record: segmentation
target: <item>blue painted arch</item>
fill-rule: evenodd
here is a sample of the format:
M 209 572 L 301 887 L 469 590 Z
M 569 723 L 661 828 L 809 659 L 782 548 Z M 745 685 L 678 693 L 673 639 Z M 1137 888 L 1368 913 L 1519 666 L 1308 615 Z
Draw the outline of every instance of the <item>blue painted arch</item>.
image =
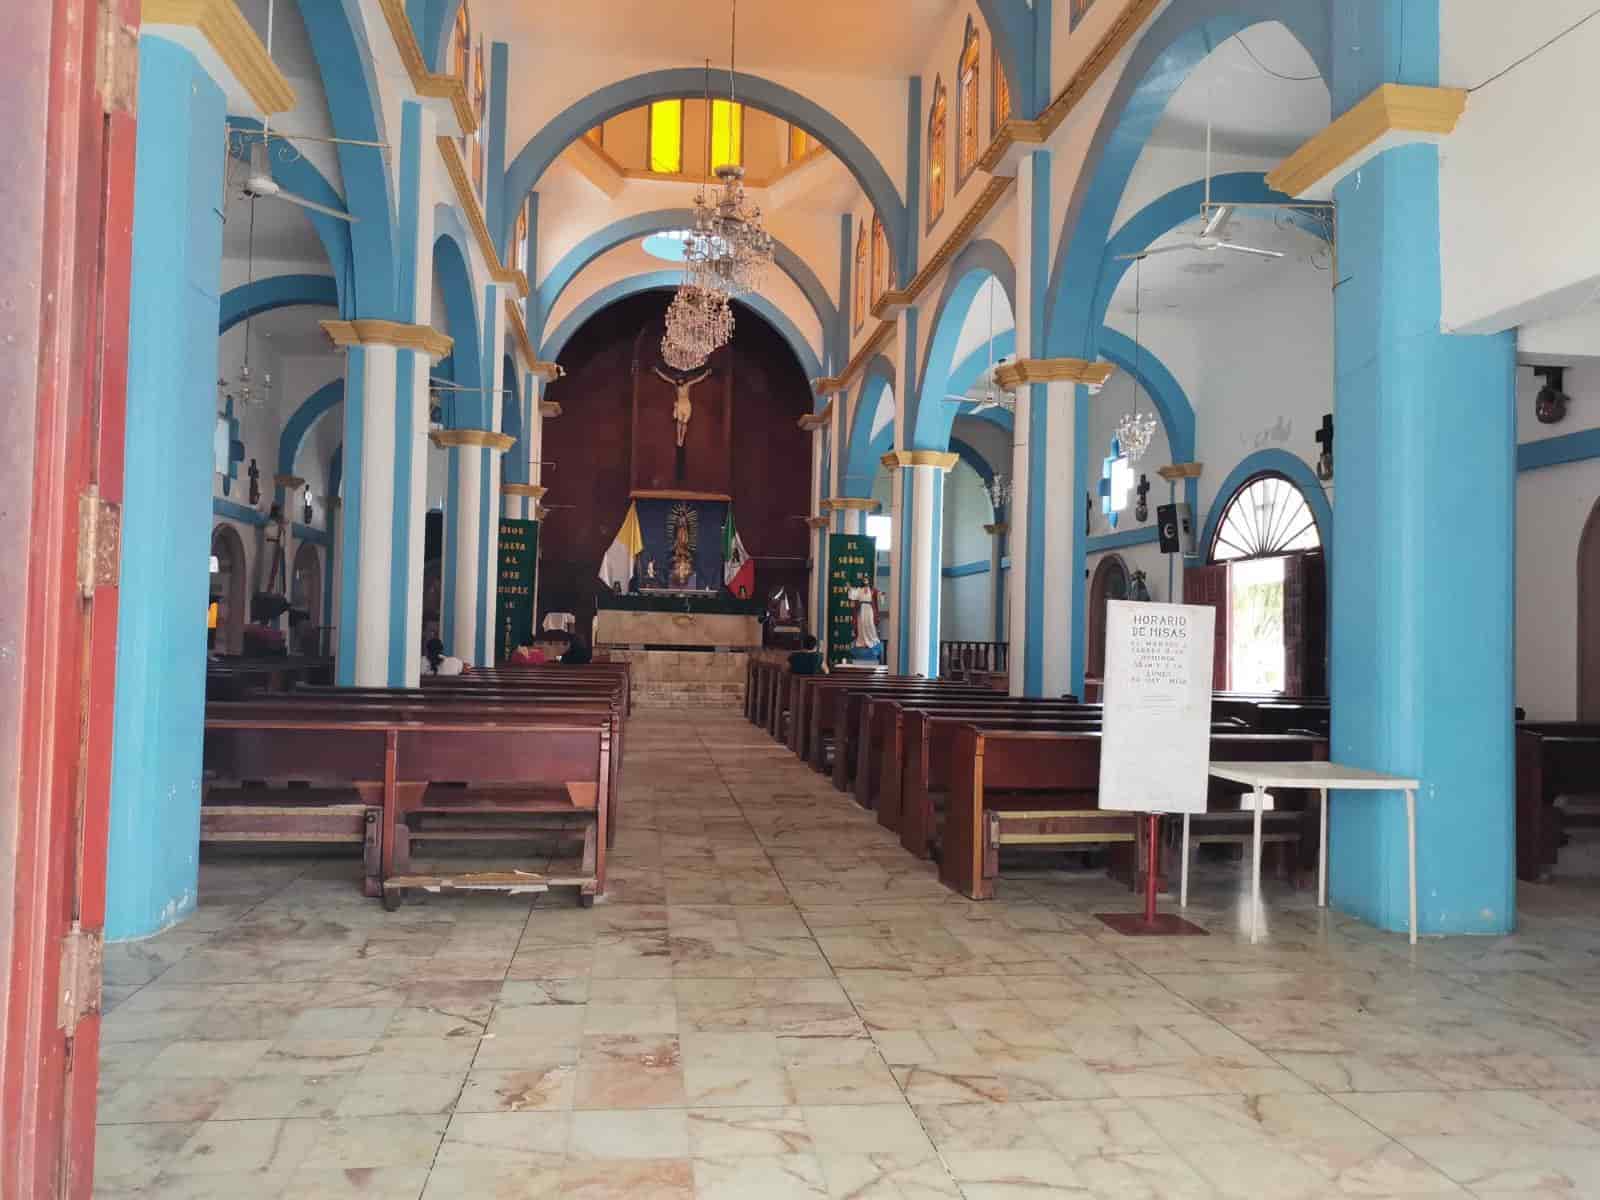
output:
M 1134 376 L 1156 407 L 1167 436 L 1169 448 L 1175 463 L 1194 461 L 1196 441 L 1196 418 L 1192 405 L 1183 388 L 1161 360 L 1146 347 L 1136 347 L 1132 339 L 1110 327 L 1103 327 L 1098 338 L 1100 356 Z
M 346 193 L 346 207 L 359 221 L 347 227 L 351 250 L 345 299 L 347 314 L 360 318 L 399 319 L 399 301 L 395 188 L 383 150 L 370 145 L 357 145 L 341 142 L 337 150 Z M 335 136 L 356 141 L 389 143 L 374 56 L 368 41 L 361 0 L 301 0 L 299 8 L 318 66 Z
M 305 438 L 316 421 L 344 400 L 344 381 L 340 379 L 329 382 L 301 403 L 286 423 L 280 436 L 277 472 L 283 475 L 295 475 L 294 467 Z M 332 495 L 337 493 L 330 478 L 329 490 Z
M 516 444 L 502 462 L 502 483 L 524 484 L 528 482 L 528 454 L 524 439 L 524 409 L 515 361 L 510 355 L 504 355 L 501 366 L 501 432 L 516 438 Z
M 1052 357 L 1092 357 L 1092 341 L 1099 324 L 1094 315 L 1102 257 L 1130 175 L 1168 103 L 1196 65 L 1233 34 L 1265 20 L 1283 23 L 1312 57 L 1324 79 L 1330 78 L 1332 44 L 1327 0 L 1188 0 L 1170 7 L 1146 29 L 1130 56 L 1091 142 L 1066 211 L 1064 228 L 1073 232 L 1059 245 L 1046 298 L 1044 355 Z
M 336 447 L 330 462 L 328 481 L 328 495 L 336 497 L 341 496 L 342 490 L 343 461 L 343 442 Z
M 1220 520 L 1238 490 L 1254 477 L 1269 473 L 1282 475 L 1295 485 L 1305 498 L 1316 521 L 1325 557 L 1329 556 L 1332 544 L 1333 512 L 1322 485 L 1310 467 L 1296 455 L 1277 447 L 1253 452 L 1234 467 L 1215 493 L 1197 547 L 1201 561 L 1208 559 Z
M 882 354 L 874 357 L 863 370 L 848 432 L 840 484 L 843 496 L 870 497 L 882 457 L 892 447 L 895 423 L 891 421 L 874 435 L 873 427 L 885 395 L 894 395 L 894 402 L 899 403 L 899 396 L 894 394 L 895 373 L 893 363 Z
M 506 216 L 496 234 L 503 255 L 509 245 L 515 218 L 522 202 L 561 153 L 588 130 L 610 118 L 657 100 L 701 95 L 705 73 L 698 67 L 657 70 L 616 81 L 572 103 L 526 143 L 507 168 L 500 212 Z M 805 95 L 760 76 L 738 73 L 734 81 L 740 98 L 750 106 L 774 114 L 798 126 L 824 143 L 855 177 L 885 223 L 892 243 L 899 248 L 899 277 L 909 279 L 913 274 L 907 227 L 907 206 L 884 166 L 847 123 Z M 986 5 L 1000 0 L 981 0 Z
M 558 261 L 539 284 L 532 304 L 536 313 L 534 335 L 541 335 L 543 317 L 553 311 L 561 295 L 584 268 L 613 248 L 658 232 L 691 228 L 696 218 L 693 209 L 676 208 L 656 210 L 623 218 L 586 237 Z M 838 324 L 837 308 L 815 272 L 789 247 L 780 241 L 775 244 L 774 259 L 777 265 L 799 287 L 816 315 L 825 338 Z
M 573 335 L 590 319 L 605 308 L 620 300 L 643 292 L 675 290 L 682 282 L 682 271 L 661 270 L 642 273 L 616 281 L 597 291 L 575 307 L 545 340 L 540 350 L 540 358 L 545 361 L 556 361 Z M 822 368 L 816 352 L 791 319 L 766 297 L 754 294 L 734 302 L 752 310 L 774 328 L 787 343 L 808 380 L 822 376 Z
M 969 466 L 979 477 L 986 489 L 992 482 L 996 473 L 993 466 L 972 446 L 958 437 L 952 436 L 949 443 L 951 451 L 957 454 L 960 461 Z
M 436 238 L 433 249 L 434 278 L 444 300 L 449 333 L 452 339 L 453 381 L 461 390 L 452 392 L 447 406 L 450 427 L 488 429 L 492 410 L 478 350 L 481 343 L 479 313 L 471 278 L 465 228 L 455 210 L 447 205 L 437 205 L 435 211 Z
M 333 276 L 286 274 L 261 279 L 230 289 L 221 299 L 219 333 L 224 333 L 241 322 L 275 309 L 298 306 L 338 307 L 338 288 Z
M 905 418 L 904 427 L 910 448 L 944 450 L 959 406 L 945 400 L 945 395 L 971 387 L 972 379 L 960 388 L 954 387 L 955 356 L 961 333 L 977 295 L 989 278 L 997 279 L 1005 293 L 1015 320 L 1016 270 L 1007 251 L 993 240 L 981 239 L 968 244 L 953 260 L 934 313 L 919 375 Z

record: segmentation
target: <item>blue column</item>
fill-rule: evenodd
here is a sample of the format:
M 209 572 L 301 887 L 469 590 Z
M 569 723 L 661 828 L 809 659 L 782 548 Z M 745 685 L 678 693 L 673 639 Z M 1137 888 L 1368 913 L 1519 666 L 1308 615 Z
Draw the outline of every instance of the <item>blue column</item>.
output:
M 1430 144 L 1391 148 L 1338 183 L 1340 281 L 1335 293 L 1336 418 L 1338 427 L 1331 599 L 1332 758 L 1340 762 L 1418 778 L 1419 928 L 1423 933 L 1503 933 L 1515 925 L 1513 692 L 1515 439 L 1513 334 L 1465 338 L 1440 333 L 1439 151 Z M 1394 794 L 1342 794 L 1334 800 L 1330 820 L 1330 893 L 1334 904 L 1388 930 L 1408 925 L 1404 803 Z M 1437 84 L 1438 5 L 1361 0 L 1336 9 L 1334 109 L 1342 113 L 1387 79 L 1426 86 Z
M 196 905 L 206 646 L 205 624 L 213 469 L 211 441 L 216 418 L 215 366 L 220 300 L 222 222 L 216 210 L 223 188 L 225 97 L 188 50 L 157 37 L 141 38 L 125 452 L 126 473 L 113 749 L 106 933 L 113 940 L 148 936 L 184 918 Z

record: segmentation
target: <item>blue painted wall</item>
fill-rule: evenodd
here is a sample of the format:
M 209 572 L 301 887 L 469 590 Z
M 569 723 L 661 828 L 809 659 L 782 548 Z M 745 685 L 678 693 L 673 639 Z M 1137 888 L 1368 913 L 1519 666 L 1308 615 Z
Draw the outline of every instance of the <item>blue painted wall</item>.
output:
M 184 917 L 196 905 L 210 528 L 215 410 L 215 350 L 220 308 L 222 225 L 216 206 L 223 188 L 225 97 L 189 51 L 161 38 L 141 38 L 125 458 L 126 470 L 108 861 L 107 938 L 147 937 Z

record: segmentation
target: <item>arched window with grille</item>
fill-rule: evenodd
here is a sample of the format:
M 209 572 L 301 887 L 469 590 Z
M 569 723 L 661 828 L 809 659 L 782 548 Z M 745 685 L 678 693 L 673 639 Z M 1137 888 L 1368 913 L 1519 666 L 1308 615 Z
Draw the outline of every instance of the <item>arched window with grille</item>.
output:
M 1184 602 L 1211 605 L 1216 611 L 1217 689 L 1244 693 L 1279 693 L 1296 696 L 1326 696 L 1327 601 L 1322 531 L 1302 489 L 1287 475 L 1268 470 L 1247 478 L 1226 501 L 1207 550 L 1207 565 L 1185 571 Z
M 886 230 L 882 218 L 875 214 L 872 225 L 871 262 L 871 302 L 875 307 L 882 296 L 892 287 L 892 266 Z
M 975 168 L 979 153 L 979 133 L 981 39 L 975 24 L 969 16 L 967 23 L 957 75 L 958 85 L 957 105 L 958 133 L 956 159 L 956 190 L 963 186 Z
M 994 47 L 991 56 L 991 69 L 994 93 L 991 114 L 991 136 L 997 135 L 1004 124 L 1012 116 L 1012 105 L 1009 81 L 999 56 L 998 47 Z
M 942 78 L 936 78 L 928 122 L 927 225 L 931 229 L 943 215 L 946 201 L 948 98 Z
M 864 326 L 866 315 L 869 280 L 868 269 L 868 238 L 867 225 L 863 223 L 859 231 L 855 249 L 854 266 L 853 317 L 853 331 L 859 332 Z

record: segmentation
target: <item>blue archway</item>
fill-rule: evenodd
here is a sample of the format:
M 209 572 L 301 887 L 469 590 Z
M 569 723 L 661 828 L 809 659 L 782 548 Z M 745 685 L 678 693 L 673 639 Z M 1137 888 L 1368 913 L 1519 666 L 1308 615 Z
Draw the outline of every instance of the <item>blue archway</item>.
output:
M 874 437 L 873 430 L 878 410 L 886 394 L 894 394 L 895 373 L 893 365 L 887 357 L 879 354 L 864 367 L 846 439 L 840 485 L 844 496 L 870 497 L 882 457 L 893 446 L 894 422 L 890 422 Z M 901 398 L 895 393 L 894 402 L 898 404 Z
M 338 307 L 338 288 L 333 276 L 287 274 L 260 279 L 231 289 L 223 295 L 220 308 L 219 333 L 225 333 L 237 324 L 266 312 L 280 308 L 297 306 Z
M 381 148 L 342 142 L 337 149 L 348 211 L 359 220 L 348 229 L 352 255 L 345 298 L 347 314 L 363 318 L 398 319 L 398 271 L 394 183 Z M 299 8 L 318 66 L 334 133 L 341 138 L 370 143 L 389 143 L 373 54 L 368 41 L 360 0 L 301 0 Z
M 1016 276 L 1014 265 L 1004 248 L 987 238 L 970 243 L 951 263 L 939 302 L 935 308 L 916 388 L 908 408 L 904 426 L 911 449 L 945 449 L 958 405 L 945 401 L 945 395 L 971 387 L 972 379 L 959 389 L 954 386 L 955 357 L 962 330 L 978 293 L 989 278 L 997 279 L 1015 314 Z
M 564 255 L 538 284 L 531 306 L 535 314 L 530 331 L 537 337 L 542 334 L 542 322 L 574 279 L 596 259 L 616 247 L 661 231 L 692 228 L 695 217 L 693 209 L 658 209 L 623 218 L 589 235 Z M 780 241 L 775 244 L 774 260 L 779 268 L 792 279 L 806 297 L 817 317 L 825 339 L 838 325 L 837 309 L 825 288 L 812 269 L 789 247 Z
M 658 100 L 700 95 L 705 83 L 701 67 L 662 69 L 615 82 L 569 105 L 526 144 L 507 168 L 501 207 L 502 227 L 494 231 L 503 254 L 509 245 L 517 209 L 561 153 L 588 130 L 614 116 Z M 907 230 L 907 206 L 882 163 L 845 122 L 809 98 L 789 88 L 759 76 L 740 73 L 735 76 L 737 91 L 744 103 L 788 120 L 816 137 L 834 153 L 858 181 L 886 225 L 892 244 L 898 247 L 899 277 L 909 279 L 913 274 Z
M 557 361 L 566 344 L 582 325 L 607 306 L 627 297 L 648 291 L 668 291 L 676 289 L 682 281 L 682 271 L 662 270 L 643 273 L 613 282 L 587 298 L 570 312 L 553 333 L 546 338 L 540 350 L 540 358 L 545 361 Z M 764 296 L 753 294 L 734 302 L 752 308 L 781 335 L 795 356 L 797 363 L 808 379 L 820 378 L 822 370 L 816 351 L 806 340 L 792 320 Z
M 996 473 L 993 466 L 971 445 L 958 437 L 952 436 L 949 443 L 951 451 L 957 454 L 959 459 L 971 468 L 979 477 L 986 489 L 992 482 Z
M 510 354 L 503 356 L 501 367 L 501 420 L 500 431 L 516 439 L 516 445 L 502 463 L 502 481 L 506 483 L 523 484 L 528 482 L 528 456 L 524 440 L 524 412 L 516 364 Z
M 305 438 L 318 419 L 337 405 L 342 404 L 344 397 L 344 379 L 329 382 L 302 402 L 286 423 L 280 436 L 277 472 L 282 475 L 293 475 L 296 461 Z M 330 479 L 330 493 L 337 494 Z
M 1329 555 L 1332 546 L 1333 512 L 1322 484 L 1308 465 L 1294 453 L 1278 448 L 1269 448 L 1254 452 L 1239 463 L 1224 480 L 1214 495 L 1196 548 L 1201 561 L 1208 555 L 1223 513 L 1239 489 L 1253 477 L 1266 473 L 1276 473 L 1289 479 L 1303 495 L 1315 518 L 1325 557 Z
M 471 279 L 465 229 L 454 208 L 439 204 L 435 209 L 434 278 L 443 298 L 452 339 L 453 381 L 460 390 L 453 392 L 447 405 L 448 423 L 453 428 L 488 428 L 492 410 L 480 356 L 479 315 Z

